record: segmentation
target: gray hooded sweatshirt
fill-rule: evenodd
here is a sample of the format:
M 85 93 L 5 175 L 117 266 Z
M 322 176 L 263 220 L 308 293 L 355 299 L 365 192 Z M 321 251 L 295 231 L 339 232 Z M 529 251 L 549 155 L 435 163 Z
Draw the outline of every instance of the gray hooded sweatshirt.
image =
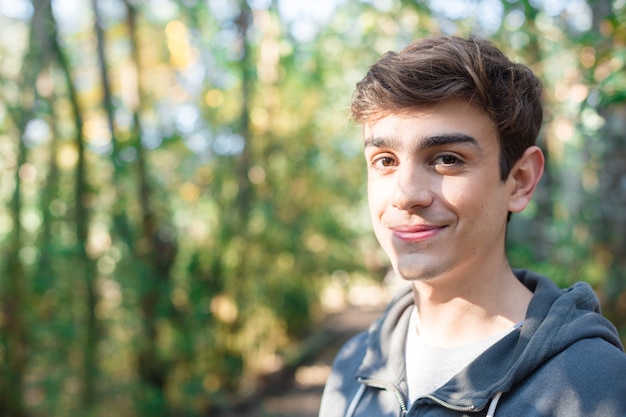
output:
M 445 384 L 430 394 L 417 399 L 413 404 L 408 404 L 404 353 L 406 336 L 414 299 L 410 287 L 400 292 L 390 304 L 384 314 L 365 331 L 351 339 L 338 353 L 324 391 L 319 417 L 381 417 L 385 416 L 422 417 L 494 417 L 626 417 L 626 357 L 614 326 L 599 313 L 599 302 L 588 283 L 578 283 L 563 291 L 547 278 L 525 270 L 515 270 L 515 275 L 533 294 L 523 325 L 493 345 Z

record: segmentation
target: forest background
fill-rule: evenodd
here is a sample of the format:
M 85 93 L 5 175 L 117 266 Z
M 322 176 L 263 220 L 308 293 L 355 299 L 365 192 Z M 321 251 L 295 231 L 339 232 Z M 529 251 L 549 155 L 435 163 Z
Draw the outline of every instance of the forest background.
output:
M 0 0 L 0 416 L 203 416 L 230 408 L 260 387 L 263 375 L 298 353 L 298 342 L 315 329 L 327 310 L 329 294 L 347 294 L 356 282 L 380 282 L 389 268 L 371 233 L 364 196 L 365 174 L 358 127 L 348 120 L 351 89 L 380 54 L 403 47 L 414 38 L 435 34 L 478 35 L 492 40 L 514 59 L 529 64 L 545 83 L 546 121 L 539 140 L 548 157 L 547 171 L 532 206 L 510 223 L 508 247 L 513 266 L 532 267 L 564 286 L 581 279 L 591 283 L 600 298 L 604 313 L 626 334 L 626 0 L 455 0 L 451 1 L 365 0 L 238 0 Z

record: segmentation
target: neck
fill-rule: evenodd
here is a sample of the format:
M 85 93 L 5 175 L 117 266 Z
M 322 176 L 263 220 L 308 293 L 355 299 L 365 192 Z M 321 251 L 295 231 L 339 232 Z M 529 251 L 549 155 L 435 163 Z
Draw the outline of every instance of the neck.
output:
M 422 338 L 431 345 L 445 347 L 458 346 L 479 341 L 511 327 L 524 319 L 532 294 L 515 276 L 506 261 L 503 266 L 495 271 L 475 272 L 473 277 L 468 275 L 454 279 L 437 278 L 425 281 L 413 281 L 414 298 L 419 312 L 419 325 L 417 330 Z

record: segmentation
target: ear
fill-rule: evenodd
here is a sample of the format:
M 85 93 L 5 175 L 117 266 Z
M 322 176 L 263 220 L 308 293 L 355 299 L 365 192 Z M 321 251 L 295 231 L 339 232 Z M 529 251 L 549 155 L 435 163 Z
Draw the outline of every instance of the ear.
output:
M 510 172 L 508 180 L 511 184 L 511 190 L 508 208 L 510 212 L 520 212 L 524 210 L 529 202 L 543 173 L 545 160 L 543 153 L 539 147 L 535 146 L 528 147 L 520 159 L 519 159 Z

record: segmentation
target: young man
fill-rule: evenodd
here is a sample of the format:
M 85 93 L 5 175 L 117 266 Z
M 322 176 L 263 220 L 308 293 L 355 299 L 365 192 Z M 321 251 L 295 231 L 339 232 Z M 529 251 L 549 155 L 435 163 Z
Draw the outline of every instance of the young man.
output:
M 505 234 L 509 214 L 522 211 L 527 205 L 542 174 L 545 157 L 535 143 L 542 121 L 541 84 L 528 67 L 510 62 L 495 46 L 483 40 L 441 37 L 419 40 L 398 53 L 389 52 L 376 62 L 357 86 L 352 105 L 352 117 L 362 125 L 368 174 L 368 196 L 374 232 L 396 273 L 411 284 L 394 298 L 381 318 L 366 331 L 349 341 L 338 354 L 323 394 L 320 417 L 387 416 L 516 416 L 603 417 L 626 416 L 626 357 L 614 326 L 599 314 L 599 303 L 590 286 L 582 282 L 562 291 L 546 277 L 524 270 L 512 270 L 505 255 Z

